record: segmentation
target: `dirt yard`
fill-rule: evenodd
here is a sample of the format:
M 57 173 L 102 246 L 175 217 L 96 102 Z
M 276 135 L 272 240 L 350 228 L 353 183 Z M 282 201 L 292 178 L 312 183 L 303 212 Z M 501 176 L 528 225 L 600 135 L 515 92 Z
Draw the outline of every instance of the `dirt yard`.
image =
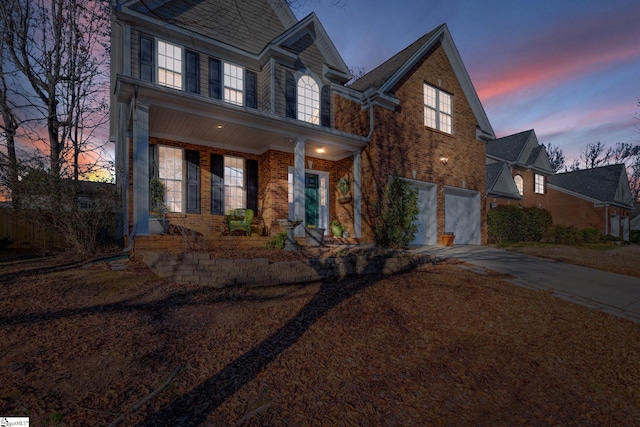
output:
M 33 426 L 122 426 L 463 425 L 640 425 L 640 325 L 576 305 L 552 296 L 507 284 L 498 276 L 481 276 L 450 263 L 438 263 L 392 277 L 368 277 L 296 286 L 224 290 L 178 285 L 161 280 L 136 261 L 101 262 L 84 268 L 79 264 L 51 272 L 61 261 L 53 258 L 38 261 L 20 260 L 0 262 L 0 415 L 29 415 Z

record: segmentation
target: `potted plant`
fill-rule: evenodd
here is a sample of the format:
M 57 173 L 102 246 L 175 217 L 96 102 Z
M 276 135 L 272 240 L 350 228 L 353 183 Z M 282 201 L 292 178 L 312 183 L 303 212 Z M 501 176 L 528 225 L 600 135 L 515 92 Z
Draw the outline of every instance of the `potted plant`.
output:
M 346 227 L 337 219 L 335 219 L 330 223 L 331 227 L 332 233 L 334 237 L 342 237 L 344 231 Z
M 305 227 L 305 237 L 307 246 L 321 246 L 323 243 L 323 241 L 325 230 L 324 228 L 318 228 L 311 224 L 306 226 Z
M 149 181 L 150 206 L 149 215 L 149 234 L 162 234 L 167 232 L 169 223 L 165 216 L 167 211 L 166 202 L 166 190 L 163 182 L 159 178 L 155 177 Z
M 340 203 L 346 203 L 350 201 L 351 201 L 351 196 L 349 195 L 350 189 L 350 184 L 349 180 L 346 176 L 342 176 L 339 180 L 337 184 L 338 189 L 340 193 L 339 200 Z
M 442 237 L 442 242 L 444 246 L 452 246 L 454 242 L 455 236 L 453 232 L 445 232 L 443 236 Z

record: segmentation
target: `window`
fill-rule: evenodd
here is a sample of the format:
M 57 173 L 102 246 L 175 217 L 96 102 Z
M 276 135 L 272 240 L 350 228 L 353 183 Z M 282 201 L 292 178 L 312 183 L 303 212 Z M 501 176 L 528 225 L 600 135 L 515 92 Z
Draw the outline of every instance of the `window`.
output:
M 182 196 L 183 162 L 183 149 L 165 146 L 158 146 L 159 159 L 158 176 L 165 186 L 166 190 L 166 199 L 167 209 L 171 212 L 182 212 L 182 208 L 183 200 Z
M 239 208 L 243 208 L 245 205 L 245 193 L 244 189 L 245 181 L 244 159 L 239 157 L 224 156 L 224 191 L 225 209 L 227 212 L 232 209 Z
M 545 184 L 544 176 L 539 174 L 535 174 L 534 178 L 535 180 L 534 185 L 534 189 L 535 193 L 540 194 L 544 194 L 544 182 Z
M 318 85 L 312 77 L 308 75 L 303 75 L 298 79 L 297 88 L 297 110 L 298 120 L 304 121 L 315 124 L 319 124 L 320 113 L 320 107 L 319 90 Z
M 424 125 L 431 128 L 440 130 L 450 134 L 452 133 L 452 95 L 444 92 L 439 89 L 425 83 L 424 86 Z
M 182 47 L 158 40 L 158 83 L 164 86 L 182 90 Z
M 244 85 L 243 80 L 243 68 L 229 63 L 225 62 L 223 66 L 224 72 L 224 101 L 238 105 L 243 105 L 243 89 Z
M 514 181 L 517 188 L 519 194 L 522 196 L 524 195 L 523 183 L 523 179 L 521 175 L 515 175 L 514 177 Z

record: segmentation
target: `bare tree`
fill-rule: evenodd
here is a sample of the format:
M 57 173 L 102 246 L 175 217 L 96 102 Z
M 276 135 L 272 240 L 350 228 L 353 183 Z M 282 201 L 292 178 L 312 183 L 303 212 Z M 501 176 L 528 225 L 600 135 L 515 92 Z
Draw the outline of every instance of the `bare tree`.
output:
M 81 153 L 89 150 L 88 141 L 96 141 L 96 130 L 106 123 L 108 111 L 107 105 L 108 63 L 105 59 L 109 23 L 107 2 L 71 0 L 3 0 L 0 4 L 0 12 L 4 17 L 3 45 L 6 52 L 6 58 L 20 74 L 25 83 L 22 97 L 29 100 L 32 119 L 40 121 L 39 127 L 47 132 L 38 139 L 46 143 L 50 176 L 56 179 L 66 176 L 80 177 Z M 69 165 L 72 171 L 66 170 Z
M 564 154 L 562 150 L 559 146 L 555 146 L 550 143 L 544 145 L 547 152 L 551 168 L 554 174 L 566 169 L 566 165 L 565 164 L 566 160 Z

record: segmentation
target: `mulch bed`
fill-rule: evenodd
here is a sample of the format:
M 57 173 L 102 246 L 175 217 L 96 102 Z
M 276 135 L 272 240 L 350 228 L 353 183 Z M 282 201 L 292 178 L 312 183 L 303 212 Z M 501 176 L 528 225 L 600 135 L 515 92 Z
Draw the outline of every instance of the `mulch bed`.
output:
M 437 263 L 391 277 L 365 277 L 304 285 L 220 290 L 175 284 L 155 278 L 140 262 L 128 261 L 128 269 L 114 272 L 107 262 L 45 274 L 35 273 L 0 281 L 0 415 L 30 415 L 33 425 L 93 426 L 116 425 L 136 426 L 387 425 L 627 425 L 640 424 L 640 325 L 547 295 L 507 284 L 497 276 L 480 276 L 453 263 Z

